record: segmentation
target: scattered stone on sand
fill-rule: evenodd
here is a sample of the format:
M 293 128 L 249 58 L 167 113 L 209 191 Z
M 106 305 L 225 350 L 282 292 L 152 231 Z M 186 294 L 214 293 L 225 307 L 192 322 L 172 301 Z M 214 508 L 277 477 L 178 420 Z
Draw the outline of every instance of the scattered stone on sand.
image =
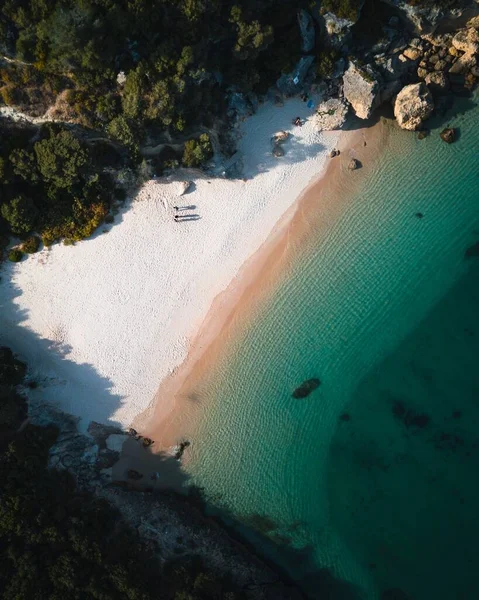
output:
M 184 181 L 182 182 L 181 183 L 181 187 L 179 196 L 182 196 L 186 194 L 193 184 L 193 182 L 191 181 Z
M 182 457 L 186 449 L 186 448 L 190 446 L 190 441 L 186 440 L 182 442 L 176 447 L 174 454 L 174 458 L 177 460 L 181 460 Z
M 129 428 L 128 432 L 128 436 L 129 435 L 133 437 L 136 437 L 138 435 L 136 430 L 132 428 Z
M 333 158 L 340 155 L 340 150 L 336 149 L 332 149 L 329 155 L 331 159 L 332 158 Z
M 297 388 L 293 391 L 292 397 L 296 399 L 301 399 L 305 398 L 311 394 L 315 390 L 320 386 L 321 382 L 318 378 L 312 378 L 305 381 Z
M 148 447 L 152 445 L 154 443 L 152 439 L 147 437 L 144 437 L 142 441 L 143 448 L 144 447 Z
M 431 94 L 424 82 L 408 85 L 401 90 L 397 96 L 394 107 L 394 114 L 400 127 L 407 130 L 415 130 L 419 129 L 423 122 L 430 116 L 434 109 L 434 102 Z
M 127 472 L 127 477 L 130 479 L 135 480 L 139 480 L 143 478 L 143 474 L 142 474 L 137 471 L 133 469 L 128 469 Z
M 289 139 L 289 133 L 285 131 L 279 131 L 273 135 L 271 139 L 272 147 L 272 154 L 276 157 L 280 157 L 284 156 L 285 152 L 283 148 L 282 149 L 282 144 Z
M 454 128 L 445 128 L 440 134 L 441 139 L 445 142 L 449 144 L 453 143 L 455 141 L 456 133 Z
M 362 165 L 358 159 L 352 158 L 348 164 L 348 169 L 352 171 L 361 168 Z
M 467 249 L 465 253 L 465 258 L 479 257 L 479 242 L 476 242 L 476 243 L 469 247 Z

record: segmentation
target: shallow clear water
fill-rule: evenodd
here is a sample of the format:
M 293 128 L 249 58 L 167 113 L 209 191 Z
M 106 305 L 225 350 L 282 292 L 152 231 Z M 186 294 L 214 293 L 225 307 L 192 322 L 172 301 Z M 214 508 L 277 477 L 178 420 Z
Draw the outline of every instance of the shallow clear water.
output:
M 479 367 L 479 258 L 465 258 L 465 250 L 479 239 L 479 108 L 464 100 L 458 107 L 467 111 L 450 117 L 449 124 L 460 129 L 460 138 L 453 146 L 441 142 L 436 129 L 422 142 L 413 134 L 396 130 L 374 165 L 367 166 L 365 182 L 322 238 L 312 234 L 276 292 L 235 341 L 233 350 L 212 371 L 211 376 L 197 392 L 207 407 L 198 429 L 187 468 L 195 483 L 203 487 L 212 504 L 221 507 L 223 515 L 302 584 L 311 596 L 376 599 L 388 588 L 399 588 L 413 599 L 479 598 L 477 540 L 479 536 Z M 321 387 L 304 400 L 293 399 L 291 393 L 304 379 L 320 377 Z

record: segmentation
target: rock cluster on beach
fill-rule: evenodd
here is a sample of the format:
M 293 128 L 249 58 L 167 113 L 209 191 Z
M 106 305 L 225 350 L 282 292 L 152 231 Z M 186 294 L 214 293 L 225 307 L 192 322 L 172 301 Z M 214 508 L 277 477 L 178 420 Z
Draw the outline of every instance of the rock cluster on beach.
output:
M 346 41 L 353 45 L 348 47 L 349 57 L 347 67 L 343 74 L 332 74 L 323 91 L 323 97 L 316 109 L 316 126 L 322 130 L 331 130 L 343 127 L 350 107 L 358 119 L 369 120 L 378 106 L 387 102 L 392 102 L 395 116 L 400 127 L 409 130 L 420 130 L 424 123 L 435 111 L 441 114 L 451 105 L 447 94 L 456 93 L 463 95 L 478 83 L 479 77 L 479 15 L 470 19 L 465 26 L 451 33 L 435 33 L 436 26 L 446 18 L 453 19 L 461 16 L 463 10 L 455 9 L 448 10 L 431 7 L 413 6 L 401 0 L 394 2 L 390 1 L 404 14 L 390 19 L 389 24 L 383 28 L 384 36 L 371 48 L 355 48 L 350 35 L 350 29 L 354 23 L 335 18 L 330 13 L 323 15 L 325 35 L 330 46 L 344 51 Z

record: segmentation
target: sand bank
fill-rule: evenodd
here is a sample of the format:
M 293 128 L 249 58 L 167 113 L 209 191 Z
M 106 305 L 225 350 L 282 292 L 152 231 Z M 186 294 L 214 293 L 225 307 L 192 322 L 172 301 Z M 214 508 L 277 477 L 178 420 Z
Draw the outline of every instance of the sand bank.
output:
M 0 286 L 0 342 L 12 346 L 29 364 L 32 376 L 39 385 L 31 394 L 32 402 L 38 397 L 46 398 L 81 419 L 80 427 L 85 430 L 91 420 L 128 426 L 150 403 L 160 383 L 182 363 L 215 298 L 215 309 L 221 307 L 221 293 L 234 279 L 242 265 L 260 248 L 299 195 L 324 168 L 330 149 L 338 144 L 339 133 L 318 133 L 311 118 L 300 128 L 291 125 L 293 116 L 311 117 L 311 113 L 300 100 L 290 100 L 281 107 L 266 104 L 240 126 L 239 150 L 243 158 L 245 180 L 210 179 L 197 172 L 178 173 L 175 179 L 158 179 L 147 182 L 136 196 L 115 219 L 115 224 L 106 226 L 90 239 L 71 247 L 59 244 L 29 257 L 17 265 L 4 264 Z M 279 130 L 288 130 L 292 137 L 284 144 L 285 157 L 273 158 L 270 137 Z M 181 223 L 174 222 L 175 205 L 193 207 L 187 211 L 197 219 Z M 181 180 L 195 180 L 192 191 L 180 199 Z

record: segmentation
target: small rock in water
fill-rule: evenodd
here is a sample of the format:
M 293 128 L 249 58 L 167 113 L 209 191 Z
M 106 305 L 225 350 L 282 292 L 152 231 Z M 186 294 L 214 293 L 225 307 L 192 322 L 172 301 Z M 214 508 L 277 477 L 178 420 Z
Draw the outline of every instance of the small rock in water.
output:
M 320 386 L 321 382 L 318 378 L 313 378 L 303 382 L 299 387 L 294 390 L 293 395 L 292 393 L 293 398 L 300 399 L 306 398 L 308 396 L 316 389 Z
M 128 431 L 128 435 L 135 437 L 138 435 L 136 430 L 132 428 L 131 427 Z
M 455 129 L 451 128 L 445 128 L 440 134 L 441 139 L 445 142 L 449 144 L 453 143 L 455 140 L 456 134 Z
M 181 460 L 182 457 L 186 448 L 190 445 L 190 443 L 187 439 L 186 441 L 180 443 L 177 448 L 174 455 L 174 459 Z
M 418 132 L 418 140 L 422 140 L 426 138 L 428 135 L 428 131 L 426 130 L 422 130 Z
M 418 213 L 415 213 L 415 216 L 420 219 L 422 219 L 424 216 L 424 214 L 420 212 L 416 212 Z
M 147 437 L 144 437 L 142 443 L 144 447 L 148 447 L 152 445 L 154 443 L 152 439 Z
M 342 413 L 339 418 L 341 421 L 346 422 L 350 421 L 351 417 L 350 417 L 349 413 Z
M 348 165 L 348 169 L 352 171 L 352 170 L 356 170 L 360 168 L 362 166 L 359 160 L 354 158 L 352 159 L 351 159 Z

